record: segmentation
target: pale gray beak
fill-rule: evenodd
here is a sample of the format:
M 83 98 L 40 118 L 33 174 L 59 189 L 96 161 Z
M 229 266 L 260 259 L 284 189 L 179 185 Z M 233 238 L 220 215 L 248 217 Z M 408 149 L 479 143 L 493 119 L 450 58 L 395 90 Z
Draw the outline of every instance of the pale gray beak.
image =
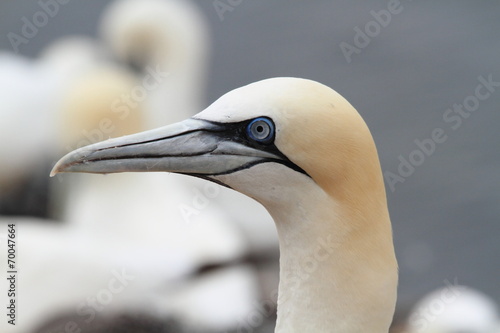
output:
M 63 172 L 106 173 L 131 172 L 149 172 L 158 171 L 179 173 L 206 178 L 215 175 L 227 174 L 265 162 L 288 163 L 286 157 L 277 150 L 262 149 L 245 141 L 241 134 L 240 126 L 229 123 L 217 123 L 192 118 L 175 124 L 140 133 L 108 140 L 81 148 L 69 153 L 56 163 L 50 176 Z

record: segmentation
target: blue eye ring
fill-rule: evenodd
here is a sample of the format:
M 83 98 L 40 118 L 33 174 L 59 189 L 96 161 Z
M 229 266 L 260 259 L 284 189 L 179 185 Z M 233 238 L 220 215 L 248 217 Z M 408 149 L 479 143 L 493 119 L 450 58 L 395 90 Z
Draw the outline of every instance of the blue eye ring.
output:
M 274 140 L 275 130 L 275 126 L 273 122 L 269 118 L 263 117 L 253 119 L 247 126 L 246 129 L 247 134 L 250 139 L 259 143 L 265 144 L 269 144 Z

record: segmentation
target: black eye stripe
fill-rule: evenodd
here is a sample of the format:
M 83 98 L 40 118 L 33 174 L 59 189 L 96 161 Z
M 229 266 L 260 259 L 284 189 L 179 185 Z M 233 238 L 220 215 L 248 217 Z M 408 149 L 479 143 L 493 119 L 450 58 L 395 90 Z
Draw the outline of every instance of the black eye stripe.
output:
M 258 119 L 264 118 L 272 123 L 274 128 L 274 122 L 270 118 L 264 117 L 257 117 L 259 118 L 250 119 L 238 122 L 230 123 L 224 123 L 204 120 L 217 126 L 209 131 L 219 134 L 221 138 L 244 144 L 247 146 L 267 151 L 274 153 L 280 151 L 274 146 L 275 133 L 273 133 L 271 142 L 267 145 L 257 141 L 253 140 L 248 136 L 247 131 L 249 124 Z
M 277 147 L 274 142 L 276 130 L 274 132 L 270 143 L 264 144 L 249 138 L 246 129 L 251 122 L 262 118 L 268 119 L 273 125 L 275 127 L 272 119 L 265 117 L 257 117 L 257 118 L 231 123 L 226 123 L 204 120 L 215 125 L 213 129 L 208 130 L 222 139 L 235 142 L 276 155 L 280 159 L 273 160 L 269 159 L 268 162 L 273 162 L 280 163 L 298 172 L 310 177 L 305 171 L 287 158 Z

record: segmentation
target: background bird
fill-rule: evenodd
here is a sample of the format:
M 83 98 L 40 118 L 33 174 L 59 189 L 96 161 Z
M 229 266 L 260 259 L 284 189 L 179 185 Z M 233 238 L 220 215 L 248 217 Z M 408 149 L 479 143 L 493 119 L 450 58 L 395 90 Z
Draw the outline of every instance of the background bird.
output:
M 419 332 L 424 333 L 445 333 L 460 332 L 483 333 L 495 333 L 499 331 L 500 327 L 500 321 L 498 315 L 498 305 L 489 297 L 480 291 L 461 285 L 451 285 L 434 291 L 424 296 L 412 309 L 408 317 L 408 323 L 405 331 L 409 333 L 415 333 Z

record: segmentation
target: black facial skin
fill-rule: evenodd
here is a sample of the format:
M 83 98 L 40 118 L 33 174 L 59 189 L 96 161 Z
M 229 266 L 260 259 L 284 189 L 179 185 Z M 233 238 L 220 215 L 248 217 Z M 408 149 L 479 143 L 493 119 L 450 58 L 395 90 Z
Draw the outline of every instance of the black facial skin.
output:
M 233 123 L 222 123 L 204 120 L 215 126 L 204 130 L 210 132 L 222 141 L 231 141 L 256 149 L 270 153 L 276 156 L 276 159 L 270 158 L 263 159 L 257 162 L 246 164 L 243 166 L 220 174 L 227 174 L 251 167 L 257 164 L 268 162 L 273 162 L 282 164 L 298 172 L 310 177 L 304 170 L 292 162 L 278 149 L 274 143 L 275 137 L 275 131 L 273 131 L 272 137 L 273 138 L 266 143 L 262 143 L 251 139 L 247 133 L 247 126 L 255 119 L 251 119 Z M 274 125 L 272 119 L 265 117 L 258 117 L 268 119 Z

